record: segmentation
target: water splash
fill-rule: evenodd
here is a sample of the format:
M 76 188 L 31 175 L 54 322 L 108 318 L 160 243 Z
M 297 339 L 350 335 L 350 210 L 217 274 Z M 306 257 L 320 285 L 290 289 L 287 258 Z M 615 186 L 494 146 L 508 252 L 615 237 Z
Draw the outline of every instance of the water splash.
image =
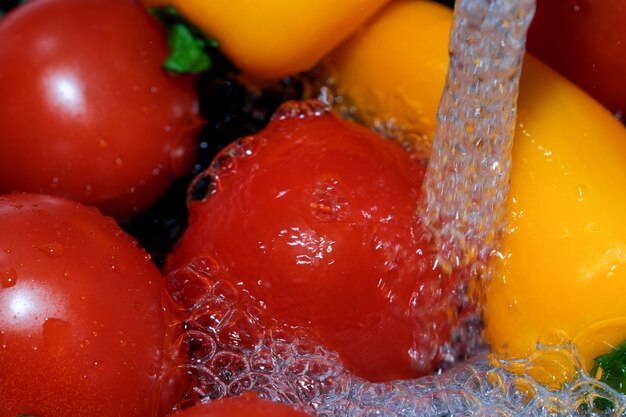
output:
M 617 416 L 626 414 L 626 397 L 585 374 L 572 344 L 539 345 L 534 355 L 526 360 L 506 361 L 491 355 L 480 356 L 439 375 L 412 380 L 373 384 L 351 374 L 344 368 L 337 354 L 324 349 L 307 330 L 288 327 L 264 315 L 263 306 L 247 293 L 221 280 L 218 271 L 207 258 L 199 258 L 167 276 L 171 302 L 178 308 L 179 320 L 173 328 L 177 337 L 172 347 L 171 367 L 160 382 L 163 394 L 160 410 L 180 410 L 196 403 L 252 391 L 265 398 L 294 405 L 318 416 L 351 417 L 389 416 L 394 417 L 472 415 L 481 416 Z M 518 83 L 526 29 L 533 14 L 534 0 L 461 0 L 457 5 L 455 24 L 452 34 L 450 72 L 439 115 L 439 123 L 425 187 L 424 217 L 441 252 L 440 262 L 448 269 L 474 267 L 482 268 L 502 234 Z M 555 364 L 555 357 L 568 375 L 562 380 L 546 380 L 545 363 Z
M 496 416 L 619 416 L 626 412 L 624 396 L 585 374 L 572 345 L 567 342 L 541 345 L 528 360 L 506 361 L 491 355 L 479 356 L 442 374 L 418 379 L 374 384 L 353 375 L 344 368 L 338 355 L 322 347 L 313 335 L 306 330 L 287 326 L 265 316 L 263 306 L 249 294 L 222 280 L 210 259 L 200 257 L 168 275 L 169 297 L 180 315 L 169 361 L 172 365 L 161 380 L 162 402 L 156 406 L 162 411 L 181 410 L 195 404 L 238 395 L 251 391 L 264 398 L 293 405 L 317 416 L 336 417 Z M 556 359 L 566 378 L 551 381 L 549 372 L 542 367 L 547 363 L 554 364 Z M 192 281 L 197 291 L 191 291 L 184 284 Z
M 450 62 L 445 89 L 440 104 L 433 146 L 424 184 L 424 200 L 421 217 L 432 235 L 434 245 L 440 250 L 439 260 L 444 269 L 473 267 L 479 270 L 483 268 L 489 255 L 496 248 L 504 228 L 506 209 L 505 203 L 509 183 L 511 151 L 516 115 L 516 105 L 521 65 L 525 49 L 526 33 L 534 12 L 534 0 L 462 0 L 457 2 L 450 41 Z

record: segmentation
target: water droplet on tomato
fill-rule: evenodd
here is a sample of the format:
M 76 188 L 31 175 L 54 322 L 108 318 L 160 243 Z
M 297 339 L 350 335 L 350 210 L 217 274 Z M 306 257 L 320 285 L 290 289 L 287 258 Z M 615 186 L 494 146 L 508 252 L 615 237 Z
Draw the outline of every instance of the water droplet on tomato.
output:
M 236 151 L 238 156 L 242 158 L 250 157 L 256 154 L 260 148 L 264 146 L 266 142 L 265 138 L 258 135 L 251 135 L 240 139 L 236 144 Z
M 104 138 L 103 140 L 102 138 L 98 140 L 98 145 L 99 149 L 106 149 L 108 147 L 108 143 Z
M 219 182 L 218 178 L 210 174 L 207 170 L 196 177 L 193 181 L 189 189 L 189 193 L 188 197 L 190 201 L 204 201 L 217 192 L 219 188 Z
M 233 153 L 228 152 L 219 156 L 213 161 L 211 166 L 211 170 L 214 175 L 220 176 L 224 176 L 235 172 L 238 166 L 237 155 Z
M 272 119 L 285 120 L 292 118 L 298 118 L 303 119 L 307 117 L 314 117 L 321 116 L 330 112 L 330 108 L 323 102 L 316 100 L 307 100 L 305 101 L 289 101 L 280 106 L 278 110 L 273 115 Z
M 48 244 L 39 246 L 37 249 L 45 255 L 50 258 L 57 258 L 63 255 L 65 249 L 63 245 L 57 242 L 53 242 Z
M 124 166 L 124 162 L 122 158 L 121 157 L 117 157 L 114 161 L 114 164 L 115 168 L 122 168 Z
M 563 7 L 563 11 L 562 15 L 564 19 L 573 22 L 582 22 L 588 19 L 592 16 L 592 10 L 590 2 L 587 0 L 571 0 L 568 2 L 564 2 Z
M 103 361 L 99 360 L 93 362 L 93 366 L 94 370 L 101 372 L 105 371 L 106 369 L 105 363 Z
M 111 257 L 110 264 L 111 268 L 114 272 L 121 273 L 125 273 L 126 269 L 126 266 L 122 261 L 115 257 Z
M 68 322 L 58 318 L 46 318 L 42 326 L 44 344 L 44 348 L 55 354 L 63 353 L 69 346 L 71 339 L 71 326 Z
M 0 271 L 0 286 L 3 288 L 9 288 L 15 286 L 17 282 L 17 273 L 14 268 L 10 268 L 10 269 L 2 271 Z
M 140 301 L 136 301 L 134 304 L 135 311 L 139 314 L 144 314 L 145 312 L 145 305 L 144 303 Z
M 175 359 L 185 360 L 197 363 L 201 363 L 210 360 L 217 350 L 217 344 L 214 338 L 204 332 L 191 330 L 191 331 L 183 333 L 176 342 L 173 352 L 176 356 Z
M 194 260 L 191 264 L 173 271 L 167 275 L 165 283 L 167 291 L 176 303 L 184 308 L 189 308 L 201 303 L 204 298 L 209 295 L 211 287 L 213 283 L 213 277 L 208 274 L 206 269 L 196 268 L 192 265 L 197 262 Z
M 345 220 L 349 213 L 349 204 L 347 199 L 342 196 L 339 187 L 339 182 L 334 179 L 326 179 L 318 181 L 309 205 L 312 213 L 315 218 L 322 222 L 328 222 Z

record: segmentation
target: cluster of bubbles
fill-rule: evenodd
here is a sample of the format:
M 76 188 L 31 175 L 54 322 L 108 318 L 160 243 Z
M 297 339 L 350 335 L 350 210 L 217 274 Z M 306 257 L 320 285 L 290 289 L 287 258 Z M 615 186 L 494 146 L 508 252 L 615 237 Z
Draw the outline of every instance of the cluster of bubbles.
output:
M 371 383 L 350 373 L 342 364 L 339 356 L 323 347 L 309 331 L 280 323 L 264 314 L 263 305 L 245 291 L 222 279 L 219 265 L 212 258 L 200 257 L 167 276 L 168 295 L 178 315 L 172 328 L 170 367 L 161 382 L 163 409 L 180 410 L 201 402 L 253 392 L 264 398 L 289 404 L 317 416 L 338 417 L 495 416 L 626 416 L 626 397 L 586 373 L 571 343 L 563 340 L 539 345 L 531 356 L 518 360 L 507 360 L 492 354 L 482 354 L 437 375 L 411 380 Z M 489 276 L 484 267 L 486 260 L 496 248 L 503 229 L 518 85 L 526 33 L 534 11 L 534 0 L 459 0 L 457 4 L 451 39 L 451 61 L 425 184 L 425 202 L 423 217 L 431 229 L 444 267 L 470 269 L 472 276 Z M 206 182 L 209 189 L 215 188 L 220 172 L 213 172 Z
M 473 268 L 480 272 L 492 252 L 496 250 L 505 226 L 507 193 L 509 185 L 511 153 L 516 117 L 516 105 L 527 30 L 534 14 L 535 0 L 459 0 L 456 6 L 450 38 L 450 60 L 445 88 L 439 107 L 437 124 L 424 185 L 424 201 L 421 218 L 431 231 L 435 247 L 439 249 L 440 263 L 445 268 Z
M 585 373 L 570 343 L 561 341 L 539 345 L 535 353 L 524 360 L 506 360 L 490 354 L 478 356 L 438 375 L 411 380 L 371 383 L 352 374 L 344 368 L 338 355 L 326 349 L 305 329 L 290 327 L 264 315 L 263 306 L 248 293 L 221 279 L 220 267 L 212 258 L 200 257 L 167 276 L 168 295 L 179 315 L 171 348 L 170 369 L 162 379 L 163 409 L 181 410 L 197 403 L 254 392 L 263 398 L 292 405 L 317 416 L 338 417 L 537 416 L 620 416 L 626 414 L 626 402 L 622 395 Z

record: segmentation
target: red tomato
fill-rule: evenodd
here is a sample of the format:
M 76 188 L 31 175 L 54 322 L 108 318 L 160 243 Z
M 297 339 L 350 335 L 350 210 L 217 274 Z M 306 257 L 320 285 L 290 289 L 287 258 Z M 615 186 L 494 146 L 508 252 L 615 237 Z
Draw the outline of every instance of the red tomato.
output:
M 178 176 L 189 171 L 195 154 L 194 133 L 198 126 L 196 94 L 192 78 L 169 76 L 160 67 L 167 53 L 166 40 L 158 22 L 151 18 L 133 0 L 38 0 L 21 5 L 0 20 L 0 88 L 2 99 L 0 110 L 0 136 L 3 142 L 0 157 L 0 192 L 25 191 L 55 194 L 97 206 L 106 213 L 118 217 L 131 216 L 149 207 Z
M 177 417 L 310 417 L 309 414 L 299 411 L 287 405 L 266 400 L 264 400 L 252 395 L 245 395 L 241 397 L 216 400 L 200 405 L 195 406 L 184 411 L 174 415 Z
M 95 209 L 55 197 L 26 194 L 0 196 L 0 339 L 0 417 L 13 417 L 22 413 L 44 417 L 109 416 L 113 417 L 148 416 L 153 405 L 152 401 L 163 358 L 165 325 L 161 303 L 162 276 L 136 242 L 122 231 L 112 219 L 103 216 Z
M 202 201 L 189 201 L 189 226 L 165 267 L 171 270 L 202 254 L 214 258 L 233 281 L 266 303 L 269 313 L 280 320 L 300 326 L 310 326 L 328 347 L 339 352 L 347 368 L 371 380 L 384 380 L 414 376 L 431 372 L 439 360 L 442 346 L 448 342 L 455 315 L 458 279 L 445 275 L 433 267 L 434 257 L 425 242 L 416 214 L 418 198 L 425 170 L 423 164 L 414 161 L 399 144 L 381 138 L 363 127 L 340 120 L 314 103 L 284 106 L 265 130 L 255 136 L 244 138 L 223 151 L 208 170 L 197 179 L 190 193 L 192 197 L 202 198 L 202 188 L 208 188 L 208 196 Z
M 533 53 L 577 84 L 612 111 L 621 114 L 622 118 L 626 118 L 626 2 L 622 0 L 538 0 L 536 15 L 528 34 L 528 50 Z

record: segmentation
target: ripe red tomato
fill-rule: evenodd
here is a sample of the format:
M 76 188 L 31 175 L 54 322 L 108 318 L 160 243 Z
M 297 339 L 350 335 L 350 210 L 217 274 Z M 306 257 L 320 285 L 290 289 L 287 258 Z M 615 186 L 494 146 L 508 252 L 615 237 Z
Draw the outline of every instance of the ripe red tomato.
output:
M 309 414 L 297 410 L 287 405 L 266 400 L 260 399 L 253 395 L 245 395 L 241 397 L 216 400 L 200 405 L 195 406 L 174 415 L 177 417 L 310 417 Z
M 538 0 L 536 14 L 528 35 L 528 50 L 569 78 L 608 108 L 626 118 L 626 3 L 622 0 Z
M 0 339 L 0 417 L 13 417 L 22 413 L 44 417 L 108 416 L 113 417 L 148 416 L 153 405 L 152 399 L 163 360 L 165 326 L 161 302 L 162 276 L 136 242 L 122 231 L 112 219 L 102 216 L 96 209 L 56 197 L 27 194 L 0 196 Z
M 169 271 L 201 255 L 213 257 L 232 280 L 266 303 L 269 313 L 280 320 L 300 326 L 310 326 L 328 347 L 339 352 L 347 368 L 371 380 L 386 380 L 430 373 L 441 358 L 442 348 L 449 340 L 456 312 L 459 280 L 444 274 L 434 267 L 434 255 L 426 243 L 416 213 L 424 171 L 424 165 L 413 160 L 399 144 L 381 138 L 363 127 L 340 120 L 314 103 L 284 105 L 266 129 L 255 136 L 245 138 L 225 149 L 215 160 L 212 167 L 197 179 L 190 192 L 191 198 L 202 198 L 202 187 L 209 190 L 203 201 L 189 201 L 190 225 L 165 265 Z
M 3 142 L 0 157 L 0 192 L 24 191 L 54 194 L 97 206 L 106 213 L 118 217 L 131 216 L 149 207 L 176 178 L 190 169 L 195 155 L 194 132 L 198 126 L 196 91 L 192 78 L 167 75 L 160 66 L 167 53 L 166 39 L 159 23 L 149 16 L 133 0 L 39 0 L 22 4 L 0 20 L 0 88 L 2 99 L 0 110 L 0 136 Z

